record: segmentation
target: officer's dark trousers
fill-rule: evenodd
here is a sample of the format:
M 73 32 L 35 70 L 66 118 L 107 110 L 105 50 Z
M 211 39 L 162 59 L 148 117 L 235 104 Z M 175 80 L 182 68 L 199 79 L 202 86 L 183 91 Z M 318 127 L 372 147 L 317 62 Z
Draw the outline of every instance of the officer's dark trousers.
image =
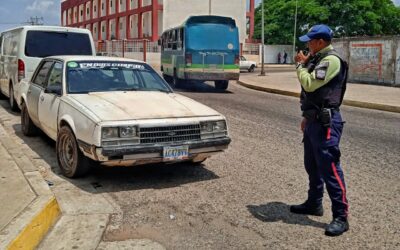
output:
M 319 121 L 308 121 L 304 131 L 304 161 L 306 170 L 309 176 L 309 187 L 307 203 L 311 205 L 321 205 L 324 191 L 324 182 L 331 200 L 332 206 L 333 218 L 341 217 L 343 218 L 347 218 L 348 212 L 348 204 L 346 196 L 346 187 L 342 169 L 340 165 L 340 153 L 339 144 L 343 128 L 343 124 L 340 112 L 333 111 L 332 116 L 332 123 L 330 133 L 323 127 Z

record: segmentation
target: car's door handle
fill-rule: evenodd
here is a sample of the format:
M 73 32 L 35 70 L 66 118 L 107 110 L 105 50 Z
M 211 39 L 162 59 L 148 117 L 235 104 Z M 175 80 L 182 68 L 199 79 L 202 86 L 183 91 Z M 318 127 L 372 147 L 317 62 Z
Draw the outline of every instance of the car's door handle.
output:
M 42 95 L 40 98 L 41 101 L 44 101 L 44 97 Z

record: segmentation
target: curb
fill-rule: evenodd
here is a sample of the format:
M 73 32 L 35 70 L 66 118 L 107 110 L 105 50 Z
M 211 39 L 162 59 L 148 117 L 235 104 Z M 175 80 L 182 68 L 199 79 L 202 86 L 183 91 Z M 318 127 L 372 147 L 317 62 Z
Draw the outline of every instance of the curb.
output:
M 346 99 L 342 101 L 344 105 L 362 108 L 369 109 L 398 113 L 400 113 L 400 107 L 390 105 L 373 103 L 350 100 L 346 100 Z M 300 97 L 300 93 L 295 92 L 276 89 L 265 87 L 258 86 L 246 83 L 239 80 L 238 79 L 237 83 L 242 86 L 252 89 L 265 92 L 276 94 L 289 96 L 296 97 Z
M 13 219 L 0 231 L 0 249 L 7 249 L 11 250 L 18 249 L 35 249 L 47 234 L 52 227 L 57 221 L 61 214 L 61 210 L 57 201 L 54 195 L 40 173 L 29 159 L 25 155 L 21 154 L 21 149 L 13 140 L 6 131 L 4 127 L 0 124 L 0 144 L 8 154 L 12 161 L 21 172 L 27 183 L 34 194 L 35 198 L 19 213 L 15 215 Z
M 44 202 L 45 200 L 41 201 L 44 205 L 40 210 L 33 218 L 19 233 L 12 242 L 8 245 L 6 249 L 12 250 L 17 249 L 35 249 L 39 245 L 42 240 L 47 234 L 50 228 L 55 224 L 59 217 L 60 213 L 60 209 L 57 201 L 53 195 L 45 204 Z

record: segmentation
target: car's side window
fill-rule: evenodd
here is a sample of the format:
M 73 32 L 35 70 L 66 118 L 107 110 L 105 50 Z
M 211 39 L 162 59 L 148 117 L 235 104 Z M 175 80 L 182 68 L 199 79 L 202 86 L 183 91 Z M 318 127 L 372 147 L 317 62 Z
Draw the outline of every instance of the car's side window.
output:
M 47 84 L 47 86 L 60 86 L 61 88 L 62 82 L 62 77 L 63 67 L 62 63 L 58 62 L 56 62 L 50 72 Z
M 53 63 L 54 62 L 48 61 L 46 62 L 44 62 L 39 70 L 36 75 L 32 82 L 37 85 L 45 87 L 46 85 L 46 81 L 49 71 L 50 70 Z

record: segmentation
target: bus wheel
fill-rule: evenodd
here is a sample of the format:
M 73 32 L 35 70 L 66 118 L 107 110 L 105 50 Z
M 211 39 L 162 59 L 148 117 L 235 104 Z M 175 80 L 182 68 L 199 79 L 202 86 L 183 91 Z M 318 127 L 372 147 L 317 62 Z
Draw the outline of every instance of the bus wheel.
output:
M 172 86 L 175 88 L 177 88 L 181 87 L 182 83 L 182 79 L 181 81 L 177 76 L 175 72 L 172 82 Z
M 171 81 L 171 77 L 163 73 L 162 75 L 164 79 L 167 83 L 170 83 Z
M 215 88 L 221 90 L 226 90 L 228 87 L 229 81 L 227 80 L 217 80 L 219 81 L 215 81 Z

